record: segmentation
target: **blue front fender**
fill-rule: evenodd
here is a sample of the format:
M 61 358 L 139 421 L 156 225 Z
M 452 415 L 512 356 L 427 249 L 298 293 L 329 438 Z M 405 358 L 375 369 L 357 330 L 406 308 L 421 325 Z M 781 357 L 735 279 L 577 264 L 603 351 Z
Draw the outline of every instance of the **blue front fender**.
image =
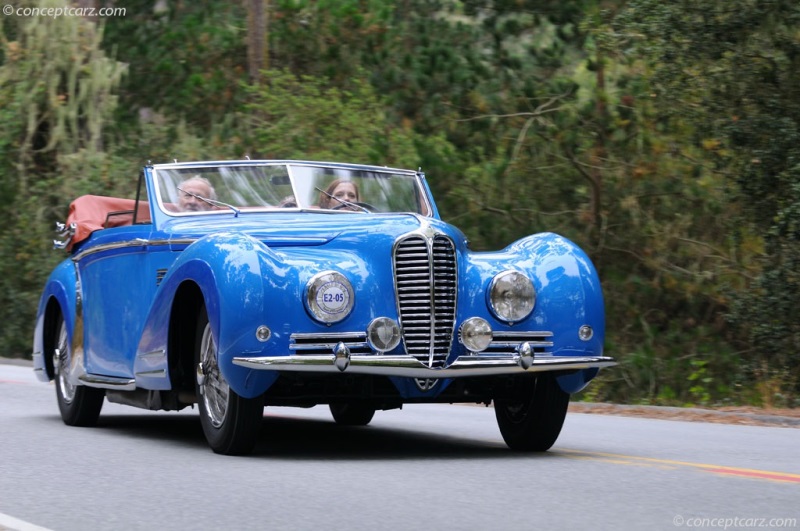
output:
M 531 315 L 521 322 L 511 325 L 499 322 L 487 312 L 488 317 L 495 330 L 539 330 L 553 332 L 552 356 L 603 356 L 605 329 L 605 318 L 603 294 L 597 273 L 590 259 L 583 250 L 566 238 L 552 233 L 541 233 L 518 240 L 501 251 L 490 253 L 475 253 L 465 274 L 471 286 L 480 286 L 466 295 L 473 300 L 467 307 L 480 307 L 480 296 L 486 296 L 488 285 L 493 275 L 506 268 L 523 272 L 532 280 L 537 296 L 535 308 Z M 589 369 L 557 378 L 564 392 L 574 393 L 583 388 L 597 373 L 597 369 Z M 592 327 L 593 335 L 589 340 L 580 339 L 577 331 L 584 325 Z
M 508 250 L 513 254 L 520 253 L 538 257 L 531 271 L 536 277 L 537 293 L 537 309 L 546 316 L 548 326 L 554 333 L 554 343 L 553 354 L 557 356 L 602 356 L 604 351 L 605 323 L 604 301 L 599 277 L 590 259 L 582 249 L 569 240 L 558 235 L 548 233 L 525 238 L 511 245 Z M 598 369 L 585 369 L 557 378 L 559 385 L 567 393 L 576 393 L 585 387 L 598 373 Z M 592 327 L 593 335 L 589 340 L 580 339 L 578 329 L 584 325 Z

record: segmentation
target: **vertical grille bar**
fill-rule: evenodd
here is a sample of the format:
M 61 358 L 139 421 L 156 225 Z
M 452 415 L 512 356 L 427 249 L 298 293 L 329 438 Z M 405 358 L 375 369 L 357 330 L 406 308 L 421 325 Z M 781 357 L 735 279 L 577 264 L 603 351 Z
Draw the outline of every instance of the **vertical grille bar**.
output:
M 434 332 L 433 347 L 434 355 L 437 359 L 441 357 L 442 365 L 450 352 L 455 323 L 457 274 L 456 269 L 454 248 L 452 243 L 448 238 L 438 235 L 433 240 L 433 256 L 434 294 Z
M 406 237 L 396 244 L 394 257 L 395 279 L 400 320 L 406 351 L 431 368 L 443 366 L 450 351 L 454 333 L 457 285 L 457 276 L 454 245 L 450 239 L 438 234 L 431 241 L 417 234 Z

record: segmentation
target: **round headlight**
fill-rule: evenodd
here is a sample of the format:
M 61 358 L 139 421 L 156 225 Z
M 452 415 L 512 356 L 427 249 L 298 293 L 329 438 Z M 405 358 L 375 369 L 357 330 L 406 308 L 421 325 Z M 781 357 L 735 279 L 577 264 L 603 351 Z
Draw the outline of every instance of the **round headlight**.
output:
M 527 317 L 533 309 L 535 304 L 535 291 L 531 280 L 521 273 L 513 270 L 507 270 L 496 275 L 492 280 L 489 287 L 489 305 L 492 312 L 498 319 L 508 322 L 517 322 Z
M 340 273 L 333 271 L 326 271 L 313 276 L 309 281 L 306 290 L 306 306 L 311 316 L 320 322 L 328 324 L 339 322 L 351 312 L 354 302 L 353 289 L 348 280 Z
M 379 317 L 370 322 L 367 328 L 367 340 L 370 346 L 375 350 L 381 352 L 386 352 L 392 350 L 399 344 L 401 337 L 399 325 L 392 319 L 385 317 Z
M 479 317 L 472 317 L 463 322 L 459 329 L 459 340 L 470 352 L 482 352 L 488 347 L 492 340 L 493 334 L 490 324 L 485 320 Z

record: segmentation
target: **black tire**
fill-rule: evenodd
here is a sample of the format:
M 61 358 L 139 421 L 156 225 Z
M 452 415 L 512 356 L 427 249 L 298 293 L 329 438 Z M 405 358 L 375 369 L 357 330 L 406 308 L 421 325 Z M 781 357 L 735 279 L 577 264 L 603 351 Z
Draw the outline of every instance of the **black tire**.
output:
M 560 434 L 567 411 L 570 395 L 562 390 L 554 377 L 547 375 L 540 375 L 535 377 L 516 381 L 517 385 L 511 397 L 495 400 L 494 407 L 499 429 L 507 446 L 513 450 L 542 452 L 551 448 Z
M 219 370 L 217 362 L 217 348 L 212 335 L 205 306 L 202 306 L 198 317 L 195 346 L 196 388 L 202 429 L 209 445 L 215 453 L 227 455 L 242 455 L 249 454 L 255 446 L 263 419 L 264 400 L 262 396 L 250 399 L 241 397 L 230 388 Z
M 370 423 L 376 411 L 374 407 L 368 403 L 359 401 L 352 401 L 354 402 L 336 403 L 330 404 L 329 407 L 335 422 L 340 425 L 351 426 L 364 426 Z
M 92 388 L 81 385 L 73 385 L 68 378 L 72 352 L 68 340 L 67 327 L 62 315 L 59 319 L 55 327 L 56 333 L 52 355 L 55 381 L 56 396 L 61 416 L 64 423 L 71 426 L 91 427 L 96 425 L 104 402 L 105 390 Z

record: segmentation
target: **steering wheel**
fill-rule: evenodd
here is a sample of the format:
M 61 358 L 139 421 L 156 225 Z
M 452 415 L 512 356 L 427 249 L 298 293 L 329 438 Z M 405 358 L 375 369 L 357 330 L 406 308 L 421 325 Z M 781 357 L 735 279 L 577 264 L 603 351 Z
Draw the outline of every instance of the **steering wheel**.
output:
M 354 205 L 360 207 L 368 212 L 372 213 L 379 212 L 377 208 L 372 205 L 368 203 L 362 202 L 348 202 L 348 204 L 339 204 L 331 208 L 333 210 L 339 210 L 350 207 L 350 205 Z

